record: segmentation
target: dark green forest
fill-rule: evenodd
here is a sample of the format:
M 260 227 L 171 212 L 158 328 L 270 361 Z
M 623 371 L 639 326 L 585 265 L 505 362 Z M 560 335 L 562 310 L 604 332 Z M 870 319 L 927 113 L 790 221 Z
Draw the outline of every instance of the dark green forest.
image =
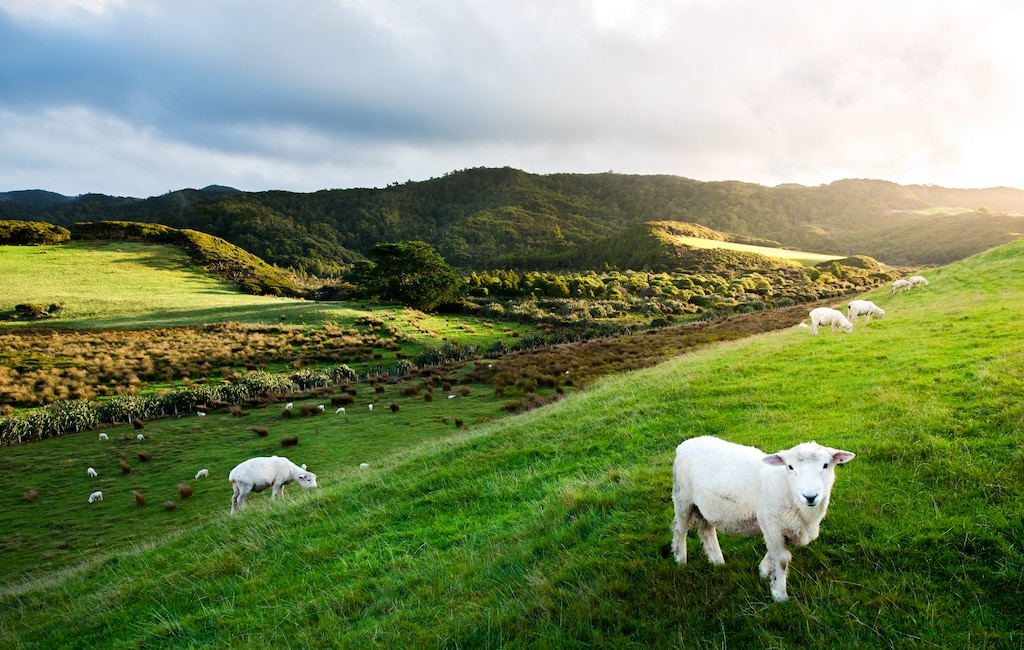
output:
M 0 193 L 0 220 L 37 221 L 67 228 L 78 222 L 121 221 L 152 223 L 215 235 L 300 278 L 338 278 L 380 242 L 426 241 L 453 267 L 464 272 L 500 269 L 562 271 L 636 268 L 636 250 L 622 242 L 632 239 L 631 231 L 648 222 L 689 222 L 730 234 L 732 239 L 842 255 L 867 255 L 889 265 L 924 266 L 944 264 L 1015 239 L 1024 231 L 1024 191 L 1007 188 L 961 190 L 872 180 L 845 180 L 815 187 L 788 185 L 770 187 L 736 181 L 704 182 L 675 176 L 604 173 L 536 175 L 510 168 L 477 168 L 452 172 L 441 177 L 378 188 L 331 189 L 308 193 L 278 191 L 243 192 L 219 186 L 181 190 L 146 199 L 89 194 L 71 198 L 40 190 Z

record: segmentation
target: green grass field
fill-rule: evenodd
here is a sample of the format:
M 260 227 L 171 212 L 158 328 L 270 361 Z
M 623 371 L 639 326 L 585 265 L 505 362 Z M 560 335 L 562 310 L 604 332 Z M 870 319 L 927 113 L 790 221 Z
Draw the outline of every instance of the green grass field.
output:
M 352 412 L 346 423 L 332 413 L 283 423 L 276 408 L 238 419 L 223 415 L 147 423 L 148 442 L 118 441 L 119 429 L 104 448 L 91 432 L 0 451 L 5 580 L 0 591 L 0 647 L 225 648 L 510 648 L 1009 648 L 1024 644 L 1024 349 L 1019 306 L 1024 303 L 1024 241 L 927 273 L 931 285 L 895 296 L 883 290 L 865 295 L 887 311 L 885 320 L 857 324 L 850 336 L 795 328 L 710 347 L 651 368 L 603 380 L 549 407 L 488 423 L 494 400 L 473 388 L 466 397 L 402 402 L 400 411 Z M 773 451 L 810 439 L 858 454 L 839 474 L 819 540 L 793 551 L 787 603 L 775 604 L 756 569 L 764 550 L 761 541 L 720 535 L 727 565 L 710 567 L 691 533 L 691 564 L 678 566 L 669 558 L 671 466 L 675 445 L 689 437 L 708 434 Z M 231 490 L 223 474 L 243 458 L 278 450 L 274 436 L 298 434 L 301 444 L 285 454 L 319 474 L 319 490 L 292 489 L 279 501 L 258 494 L 242 516 L 227 516 Z M 119 450 L 131 461 L 138 445 L 153 447 L 153 461 L 122 477 L 115 468 Z M 194 485 L 197 494 L 170 513 L 160 507 L 180 481 Z M 105 501 L 89 506 L 85 498 L 103 480 Z M 138 509 L 129 496 L 133 488 L 148 493 L 147 506 Z M 246 430 L 261 422 L 275 432 L 265 440 Z M 100 479 L 87 479 L 85 466 L 102 465 Z M 199 466 L 213 474 L 204 483 L 192 479 Z M 32 486 L 41 494 L 34 504 L 20 496 Z M 455 416 L 471 423 L 468 430 L 454 429 Z
M 672 238 L 684 245 L 700 248 L 721 248 L 738 251 L 755 253 L 773 258 L 791 260 L 806 266 L 811 266 L 826 261 L 842 259 L 843 256 L 771 247 L 744 244 L 687 236 L 677 236 Z

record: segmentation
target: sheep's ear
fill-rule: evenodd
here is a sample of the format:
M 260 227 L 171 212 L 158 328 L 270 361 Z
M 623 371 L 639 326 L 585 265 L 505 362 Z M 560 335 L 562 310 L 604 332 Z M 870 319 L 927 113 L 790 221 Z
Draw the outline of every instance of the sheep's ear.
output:
M 786 461 L 778 454 L 773 454 L 763 458 L 763 462 L 769 465 L 774 466 L 783 466 L 787 465 Z
M 851 460 L 855 457 L 854 453 L 842 450 L 832 450 L 832 459 L 835 464 L 843 464 Z

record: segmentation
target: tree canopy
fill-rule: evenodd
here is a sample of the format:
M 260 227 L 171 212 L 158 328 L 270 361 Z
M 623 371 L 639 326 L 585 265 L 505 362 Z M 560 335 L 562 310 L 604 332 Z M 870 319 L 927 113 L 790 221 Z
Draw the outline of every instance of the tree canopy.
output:
M 357 264 L 350 278 L 363 295 L 400 303 L 426 311 L 431 311 L 446 303 L 455 302 L 460 296 L 463 280 L 431 245 L 421 241 L 411 241 L 402 243 L 380 243 L 372 247 L 369 252 L 372 262 Z

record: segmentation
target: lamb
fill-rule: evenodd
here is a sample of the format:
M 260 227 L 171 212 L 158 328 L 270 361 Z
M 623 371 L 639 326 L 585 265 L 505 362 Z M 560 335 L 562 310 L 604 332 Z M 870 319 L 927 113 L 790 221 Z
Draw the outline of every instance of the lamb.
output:
M 103 501 L 103 495 L 102 491 L 96 491 L 89 495 L 88 501 L 90 504 L 99 501 Z
M 195 476 L 196 479 L 208 477 L 209 473 L 208 469 L 203 469 L 199 470 Z
M 772 597 L 778 602 L 788 599 L 786 580 L 791 554 L 787 547 L 793 545 L 804 546 L 818 537 L 820 524 L 826 513 L 835 476 L 835 466 L 848 462 L 856 456 L 851 452 L 824 447 L 812 441 L 770 455 L 756 448 L 734 444 L 711 436 L 688 439 L 678 446 L 674 463 L 672 497 L 674 508 L 672 549 L 678 564 L 687 562 L 686 537 L 689 528 L 697 527 L 707 557 L 712 564 L 720 565 L 725 563 L 715 529 L 741 536 L 763 536 L 767 551 L 759 566 L 761 576 L 770 580 Z
M 810 330 L 811 334 L 817 335 L 819 325 L 829 325 L 832 331 L 842 328 L 844 332 L 851 333 L 853 328 L 852 323 L 839 311 L 835 309 L 826 307 L 820 307 L 811 310 L 809 313 L 811 320 Z
M 929 284 L 927 279 L 922 276 L 918 275 L 914 275 L 906 279 L 909 284 L 911 289 L 915 286 L 920 285 L 924 286 Z
M 141 442 L 145 440 L 145 435 L 140 433 L 141 434 L 137 434 L 137 440 Z
M 107 434 L 102 432 L 98 434 L 98 439 L 101 441 L 107 441 L 109 438 Z
M 255 457 L 242 462 L 230 472 L 229 479 L 233 486 L 230 514 L 234 514 L 246 506 L 246 499 L 250 492 L 261 492 L 270 486 L 272 490 L 271 497 L 275 498 L 283 494 L 284 485 L 294 481 L 304 488 L 317 488 L 316 475 L 296 465 L 284 457 L 273 456 L 269 457 Z
M 907 280 L 901 279 L 897 279 L 892 283 L 891 294 L 895 294 L 899 291 L 903 291 L 912 287 L 911 283 Z
M 89 467 L 88 466 L 87 471 L 88 476 L 92 478 L 96 478 L 98 475 L 96 471 L 93 467 Z
M 849 302 L 847 318 L 852 322 L 860 315 L 867 315 L 866 321 L 870 322 L 872 316 L 877 316 L 884 319 L 885 312 L 871 301 L 863 300 L 856 300 Z

